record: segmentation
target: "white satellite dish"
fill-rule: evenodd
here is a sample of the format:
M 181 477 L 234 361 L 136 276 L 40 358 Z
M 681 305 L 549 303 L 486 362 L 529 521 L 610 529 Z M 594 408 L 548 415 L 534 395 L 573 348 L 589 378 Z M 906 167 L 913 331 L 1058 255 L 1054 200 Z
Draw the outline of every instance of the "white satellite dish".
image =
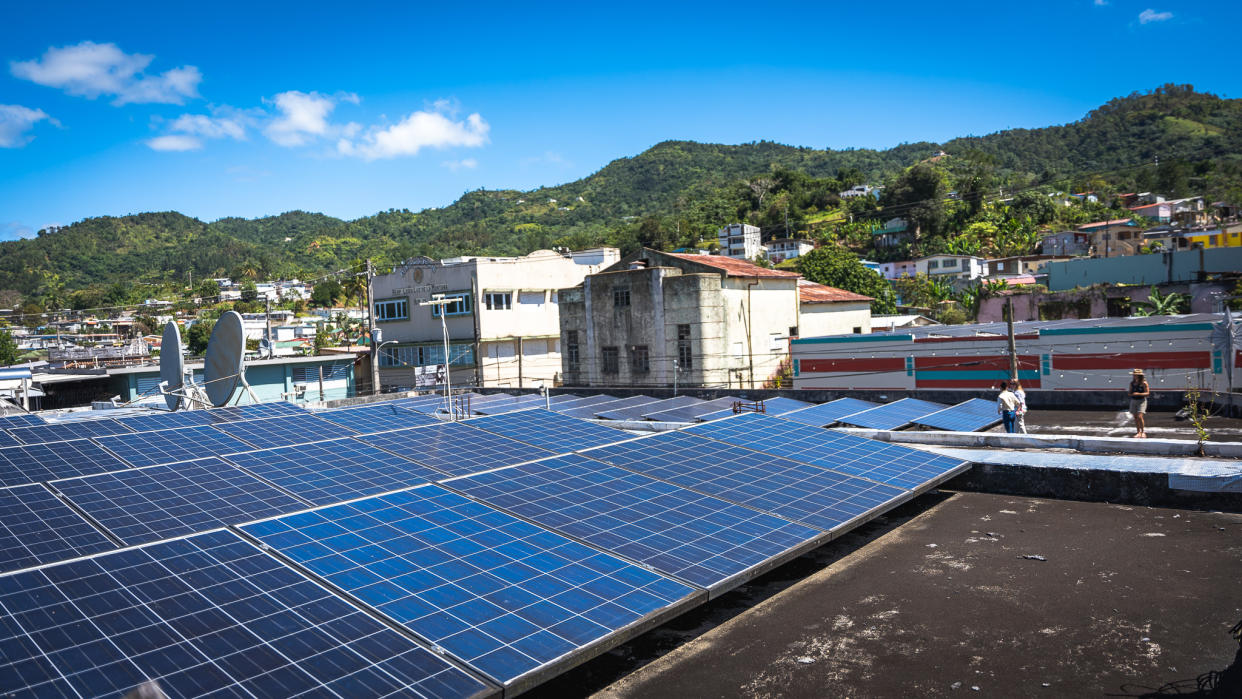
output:
M 163 384 L 164 396 L 169 409 L 175 411 L 180 407 L 183 399 L 180 393 L 184 387 L 184 362 L 181 337 L 175 321 L 169 321 L 164 328 L 161 343 L 160 366 L 160 379 Z
M 228 311 L 216 322 L 209 340 L 204 363 L 204 380 L 207 396 L 212 405 L 217 407 L 225 405 L 232 397 L 241 378 L 245 345 L 243 322 L 240 314 L 234 311 Z

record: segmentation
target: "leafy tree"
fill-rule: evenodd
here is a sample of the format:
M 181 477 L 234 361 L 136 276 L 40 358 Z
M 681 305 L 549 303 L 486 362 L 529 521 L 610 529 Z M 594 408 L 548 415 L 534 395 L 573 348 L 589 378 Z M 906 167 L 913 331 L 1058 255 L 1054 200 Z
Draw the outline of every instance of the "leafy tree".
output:
M 334 279 L 329 279 L 314 285 L 311 296 L 311 303 L 317 307 L 332 307 L 336 305 L 336 300 L 345 294 L 339 282 Z
M 1182 313 L 1186 304 L 1187 297 L 1177 292 L 1171 292 L 1163 295 L 1157 287 L 1151 286 L 1149 300 L 1141 303 L 1146 307 L 1141 307 L 1135 310 L 1135 316 L 1174 315 Z
M 256 283 L 252 279 L 248 279 L 242 283 L 240 300 L 246 303 L 254 303 L 258 297 L 258 292 Z
M 214 327 L 215 320 L 199 320 L 191 325 L 186 329 L 184 339 L 189 352 L 194 355 L 201 355 L 205 353 L 209 342 L 211 333 Z
M 900 175 L 884 193 L 881 202 L 884 212 L 907 219 L 915 231 L 916 245 L 923 237 L 939 235 L 943 230 L 946 220 L 945 199 L 948 193 L 946 173 L 933 163 L 923 162 L 910 168 Z
M 1057 213 L 1057 206 L 1048 195 L 1038 191 L 1026 191 L 1018 194 L 1010 205 L 1015 215 L 1027 217 L 1037 224 L 1045 224 L 1055 220 Z
M 15 364 L 19 358 L 18 346 L 11 333 L 8 329 L 0 329 L 0 365 L 5 366 Z
M 904 304 L 923 308 L 936 309 L 939 303 L 949 299 L 954 293 L 952 285 L 945 279 L 931 277 L 925 274 L 919 274 L 913 277 L 906 276 L 895 280 L 893 284 Z
M 896 313 L 896 304 L 893 290 L 886 280 L 874 271 L 862 265 L 858 257 L 849 251 L 833 246 L 823 246 L 797 258 L 800 273 L 810 281 L 872 297 L 871 313 L 879 315 Z
M 203 299 L 204 302 L 211 303 L 217 300 L 220 293 L 219 283 L 213 279 L 206 279 L 200 283 L 195 291 L 195 295 Z

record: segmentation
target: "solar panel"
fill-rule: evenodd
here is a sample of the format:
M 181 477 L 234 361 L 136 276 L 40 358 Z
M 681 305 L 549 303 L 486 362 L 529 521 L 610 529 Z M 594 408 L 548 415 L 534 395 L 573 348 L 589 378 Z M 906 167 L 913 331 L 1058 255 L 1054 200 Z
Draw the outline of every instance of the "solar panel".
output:
M 406 459 L 350 438 L 340 439 L 229 455 L 225 459 L 316 505 L 332 504 L 369 495 L 401 489 L 443 478 L 443 474 L 415 464 Z
M 450 475 L 462 475 L 550 456 L 551 452 L 456 422 L 452 422 L 359 437 L 361 441 L 405 457 L 417 463 Z
M 702 587 L 722 591 L 725 585 L 741 584 L 744 572 L 823 537 L 822 532 L 578 455 L 572 454 L 453 480 L 452 487 L 496 507 L 503 508 L 548 527 Z
M 556 411 L 574 418 L 593 419 L 600 410 L 606 410 L 620 406 L 621 402 L 629 399 L 619 399 L 608 395 L 601 400 L 588 403 L 585 401 L 563 409 L 559 409 Z
M 263 448 L 330 439 L 355 435 L 354 431 L 348 428 L 304 412 L 300 415 L 293 415 L 255 420 L 249 420 L 213 425 L 215 429 L 259 448 Z
M 655 404 L 659 399 L 643 395 L 624 398 L 595 406 L 594 417 L 606 419 L 626 419 L 624 410 L 631 407 Z M 591 417 L 591 415 L 577 415 L 575 410 L 571 409 L 565 413 L 577 417 Z M 615 414 L 619 417 L 608 417 Z
M 6 430 L 0 429 L 0 447 L 15 446 L 23 444 L 7 432 Z
M 996 401 L 974 398 L 914 420 L 915 424 L 931 427 L 942 430 L 972 432 L 988 428 L 1000 422 L 1002 417 L 997 413 Z
M 327 696 L 385 696 L 398 694 L 463 697 L 480 694 L 488 688 L 401 634 L 229 532 L 219 531 L 0 577 L 0 674 L 6 691 L 39 696 L 121 697 L 151 678 L 168 697 L 211 696 L 289 697 L 316 694 Z
M 289 415 L 298 415 L 309 414 L 304 409 L 285 401 L 272 402 L 215 408 L 204 411 L 212 423 L 229 422 L 241 420 L 250 420 Z
M 645 413 L 686 406 L 697 399 L 686 396 L 662 400 L 656 399 L 649 399 L 632 405 L 617 407 L 608 406 L 609 410 L 598 415 L 604 419 L 619 420 L 642 420 Z
M 47 424 L 43 418 L 37 415 L 28 413 L 19 413 L 15 414 L 0 416 L 0 427 L 5 429 L 14 427 Z
M 947 407 L 943 404 L 911 398 L 906 398 L 890 403 L 842 417 L 838 421 L 849 425 L 873 429 L 892 430 L 908 425 L 917 419 Z
M 352 430 L 360 434 L 364 434 L 429 424 L 440 422 L 432 416 L 402 406 L 384 403 L 376 405 L 370 405 L 317 412 L 315 416 Z
M 697 596 L 694 589 L 435 486 L 431 485 L 243 526 L 244 531 L 478 669 L 516 693 L 535 672 L 598 645 L 617 632 L 651 624 Z
M 740 399 L 735 397 L 723 397 L 684 407 L 645 414 L 646 419 L 655 421 L 678 422 L 692 422 L 700 416 L 729 408 Z
M 741 504 L 825 531 L 830 531 L 883 506 L 894 505 L 908 497 L 909 491 L 711 440 L 682 432 L 666 432 L 617 445 L 606 446 L 584 452 L 586 456 Z
M 501 414 L 534 407 L 544 407 L 548 402 L 543 396 L 535 395 L 523 395 L 489 402 L 477 406 L 472 404 L 472 411 L 480 415 L 490 415 Z
M 541 409 L 532 409 L 502 415 L 476 418 L 465 423 L 469 426 L 523 442 L 556 453 L 570 452 L 632 438 L 629 434 L 613 428 Z
M 153 411 L 149 414 L 122 418 L 117 418 L 119 422 L 136 432 L 195 426 L 209 424 L 212 420 L 208 411 L 200 410 L 193 411 L 161 412 Z
M 216 457 L 207 459 L 121 471 L 53 482 L 52 486 L 124 543 L 136 544 L 205 531 L 225 525 L 248 521 L 304 509 L 307 505 Z
M 210 426 L 201 425 L 193 427 L 185 427 L 95 438 L 94 441 L 134 466 L 145 466 L 170 463 L 254 449 L 249 444 L 218 431 Z
M 779 416 L 784 419 L 815 426 L 826 426 L 837 422 L 839 418 L 873 408 L 880 404 L 852 398 L 842 398 L 837 400 L 784 413 Z
M 657 413 L 668 413 L 672 411 L 698 406 L 703 404 L 707 401 L 689 396 L 679 396 L 665 400 L 659 402 L 641 415 L 645 419 L 650 419 L 649 415 Z
M 0 448 L 0 486 L 22 485 L 102 472 L 126 469 L 129 465 L 90 440 L 80 439 L 52 443 Z
M 558 405 L 555 401 L 553 404 L 553 410 L 567 414 L 569 410 L 584 409 L 590 406 L 611 402 L 618 399 L 614 396 L 603 394 L 584 397 L 577 401 L 563 405 Z M 594 414 L 588 411 L 587 418 Z
M 779 415 L 796 410 L 812 406 L 814 403 L 778 396 L 762 399 L 766 414 L 773 415 Z
M 0 573 L 7 572 L 30 566 L 49 563 L 116 548 L 105 536 L 40 484 L 0 489 Z
M 963 469 L 965 465 L 962 461 L 900 445 L 868 439 L 843 432 L 789 422 L 783 417 L 773 417 L 753 414 L 687 428 L 685 432 L 848 474 L 908 489 L 914 489 Z
M 131 430 L 115 419 L 99 419 L 95 420 L 83 420 L 10 428 L 8 432 L 24 444 L 34 444 L 116 434 L 127 433 Z

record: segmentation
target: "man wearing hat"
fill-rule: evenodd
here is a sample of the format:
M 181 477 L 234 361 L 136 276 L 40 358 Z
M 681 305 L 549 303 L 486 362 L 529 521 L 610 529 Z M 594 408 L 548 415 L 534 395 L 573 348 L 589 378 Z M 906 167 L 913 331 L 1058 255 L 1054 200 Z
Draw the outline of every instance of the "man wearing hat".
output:
M 1137 429 L 1136 438 L 1145 438 L 1145 415 L 1147 408 L 1147 398 L 1150 394 L 1150 387 L 1146 380 L 1142 369 L 1135 369 L 1132 373 L 1132 381 L 1129 387 L 1130 405 L 1129 411 L 1134 417 Z

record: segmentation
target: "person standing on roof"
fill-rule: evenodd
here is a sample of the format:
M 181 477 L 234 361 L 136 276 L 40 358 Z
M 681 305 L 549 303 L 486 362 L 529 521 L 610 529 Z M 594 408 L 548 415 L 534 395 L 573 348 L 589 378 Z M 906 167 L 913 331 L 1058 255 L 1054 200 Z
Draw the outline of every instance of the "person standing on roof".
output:
M 1142 369 L 1135 369 L 1132 373 L 1132 380 L 1128 390 L 1130 401 L 1129 411 L 1134 418 L 1137 430 L 1135 438 L 1146 438 L 1145 427 L 1145 414 L 1147 410 L 1147 399 L 1150 394 L 1150 388 Z
M 1010 383 L 1007 381 L 1002 383 L 1002 389 L 997 401 L 997 411 L 1002 417 L 1002 422 L 1007 433 L 1014 433 L 1016 428 L 1017 412 L 1019 405 L 1019 400 L 1016 394 L 1010 390 Z
M 1011 382 L 1013 391 L 1019 402 L 1016 412 L 1016 422 L 1015 429 L 1016 433 L 1027 434 L 1027 429 L 1025 423 L 1025 415 L 1028 409 L 1026 399 L 1026 394 L 1019 381 Z

